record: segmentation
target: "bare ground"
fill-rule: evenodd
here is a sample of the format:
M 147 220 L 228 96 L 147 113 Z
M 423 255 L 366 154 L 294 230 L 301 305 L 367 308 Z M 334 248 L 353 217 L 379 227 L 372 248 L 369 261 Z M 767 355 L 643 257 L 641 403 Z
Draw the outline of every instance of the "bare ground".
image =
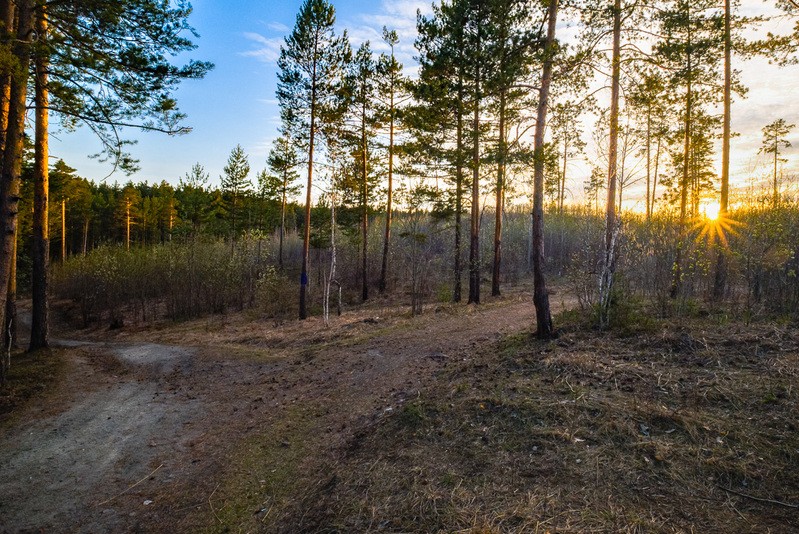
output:
M 218 317 L 183 324 L 87 334 L 95 342 L 71 342 L 66 373 L 53 390 L 29 403 L 0 438 L 0 524 L 5 531 L 78 531 L 82 532 L 231 530 L 236 531 L 302 529 L 297 505 L 321 486 L 334 483 L 330 469 L 360 441 L 375 423 L 393 414 L 418 396 L 449 363 L 468 360 L 479 347 L 496 343 L 501 337 L 530 329 L 535 313 L 524 293 L 478 307 L 445 307 L 413 319 L 393 308 L 370 308 L 334 319 L 331 328 L 325 328 L 320 319 L 276 325 L 244 316 Z
M 628 317 L 628 328 L 609 333 L 594 332 L 574 316 L 558 318 L 564 330 L 557 342 L 543 343 L 530 340 L 534 311 L 524 290 L 479 306 L 441 306 L 413 319 L 401 310 L 378 304 L 347 313 L 326 328 L 320 318 L 279 324 L 244 313 L 187 322 L 80 332 L 85 339 L 60 350 L 67 362 L 58 384 L 0 423 L 0 530 L 78 532 L 585 532 L 799 532 L 799 331 L 793 323 L 743 324 L 726 315 L 655 321 L 640 313 Z M 568 307 L 556 297 L 555 308 Z

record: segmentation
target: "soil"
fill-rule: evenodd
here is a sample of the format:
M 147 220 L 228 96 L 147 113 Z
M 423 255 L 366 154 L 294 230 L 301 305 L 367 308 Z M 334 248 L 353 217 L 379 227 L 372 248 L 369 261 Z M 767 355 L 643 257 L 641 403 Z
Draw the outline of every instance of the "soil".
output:
M 87 532 L 233 530 L 292 530 L 299 495 L 330 481 L 329 470 L 380 420 L 416 398 L 448 363 L 468 360 L 478 348 L 510 334 L 531 331 L 535 312 L 525 292 L 493 300 L 481 306 L 443 306 L 413 319 L 399 309 L 378 306 L 348 313 L 325 326 L 319 318 L 278 324 L 241 314 L 183 323 L 81 333 L 84 340 L 53 341 L 65 349 L 67 364 L 62 378 L 52 390 L 28 403 L 13 422 L 5 424 L 0 442 L 0 530 L 7 532 L 42 531 Z M 56 332 L 61 337 L 78 337 L 74 333 Z

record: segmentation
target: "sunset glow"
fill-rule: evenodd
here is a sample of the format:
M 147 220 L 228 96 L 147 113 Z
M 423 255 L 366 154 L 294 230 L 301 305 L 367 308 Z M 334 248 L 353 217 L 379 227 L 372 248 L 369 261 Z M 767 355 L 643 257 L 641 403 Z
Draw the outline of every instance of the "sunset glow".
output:
M 714 221 L 718 220 L 720 213 L 720 205 L 717 201 L 704 205 L 703 211 L 705 218 L 709 220 Z

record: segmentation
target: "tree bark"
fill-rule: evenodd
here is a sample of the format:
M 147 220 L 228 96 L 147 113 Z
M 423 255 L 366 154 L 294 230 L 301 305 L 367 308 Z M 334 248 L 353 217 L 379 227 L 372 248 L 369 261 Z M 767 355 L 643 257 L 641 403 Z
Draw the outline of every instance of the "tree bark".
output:
M 731 136 L 731 86 L 732 80 L 731 57 L 732 49 L 731 26 L 731 0 L 725 0 L 724 13 L 724 77 L 722 155 L 722 166 L 720 190 L 720 204 L 718 220 L 722 221 L 726 218 L 729 207 L 730 140 Z M 724 294 L 727 283 L 727 252 L 724 243 L 719 243 L 714 281 L 713 298 L 719 300 Z
M 87 254 L 88 242 L 88 236 L 90 221 L 87 217 L 84 220 L 83 226 L 82 249 L 82 255 L 84 258 Z
M 455 163 L 456 167 L 455 171 L 456 175 L 456 190 L 454 252 L 454 273 L 453 302 L 457 303 L 461 301 L 461 282 L 462 274 L 461 257 L 463 194 L 463 114 L 464 89 L 463 85 L 463 67 L 461 62 L 459 65 L 459 69 L 456 129 L 456 159 Z M 463 50 L 461 45 L 458 50 Z M 462 39 L 458 44 L 462 44 Z
M 15 344 L 16 338 L 16 276 L 17 242 L 18 236 L 15 228 L 13 252 L 12 256 L 4 323 L 0 323 L 5 341 L 5 346 L 9 347 Z M 0 154 L 4 152 L 9 116 L 9 106 L 11 90 L 11 75 L 5 75 L 0 78 Z M 1 0 L 0 5 L 0 30 L 4 38 L 11 39 L 14 29 L 14 17 L 15 11 L 13 2 L 9 0 Z
M 25 121 L 25 111 L 30 61 L 30 53 L 32 33 L 32 0 L 17 0 L 17 37 L 12 47 L 12 55 L 19 62 L 12 76 L 9 103 L 8 125 L 0 175 L 0 314 L 0 325 L 5 325 L 6 310 L 15 236 L 17 231 L 23 142 Z M 0 364 L 0 383 L 5 381 L 9 363 L 5 336 L 0 336 L 4 346 L 0 347 L 2 364 Z
M 533 257 L 534 291 L 533 300 L 536 311 L 537 330 L 536 334 L 539 339 L 551 339 L 557 336 L 552 321 L 548 292 L 543 270 L 544 260 L 544 234 L 543 230 L 544 204 L 544 139 L 549 93 L 551 83 L 555 49 L 555 38 L 558 4 L 558 0 L 549 0 L 547 35 L 545 43 L 544 58 L 534 138 L 534 183 L 533 206 Z
M 688 62 L 688 70 L 689 80 L 687 84 L 686 105 L 684 128 L 684 158 L 681 185 L 679 231 L 680 232 L 673 269 L 673 277 L 670 295 L 672 299 L 676 299 L 680 291 L 682 279 L 682 256 L 685 239 L 687 216 L 687 200 L 689 181 L 689 167 L 691 144 L 691 125 L 692 103 L 692 84 L 690 79 L 691 71 L 691 59 L 689 55 Z
M 612 65 L 609 154 L 608 181 L 608 193 L 606 207 L 606 221 L 603 263 L 599 291 L 600 327 L 604 328 L 608 325 L 612 291 L 615 273 L 616 255 L 616 238 L 618 231 L 616 208 L 617 166 L 618 152 L 620 73 L 621 56 L 620 51 L 621 21 L 621 5 L 620 0 L 615 0 L 613 11 L 613 40 Z M 619 204 L 622 204 L 620 195 Z
M 316 121 L 316 100 L 317 84 L 316 75 L 317 66 L 315 63 L 313 67 L 311 94 L 308 161 L 304 232 L 300 286 L 299 318 L 303 320 L 308 317 L 307 302 L 307 288 L 309 281 L 308 273 L 309 263 L 311 219 L 311 212 L 313 164 L 314 148 Z M 316 56 L 316 49 L 314 56 Z
M 562 173 L 559 181 L 558 196 L 558 214 L 563 215 L 564 208 L 565 194 L 565 188 L 567 167 L 568 155 L 568 139 L 564 137 L 564 147 L 563 162 Z
M 650 102 L 647 112 L 646 148 L 646 220 L 648 221 L 651 219 L 652 213 L 650 200 L 651 196 L 651 104 Z
M 288 170 L 284 169 L 281 203 L 281 220 L 279 238 L 279 260 L 278 264 L 280 270 L 283 270 L 283 250 L 285 231 L 285 223 L 286 201 L 288 181 Z
M 368 158 L 367 147 L 366 124 L 366 102 L 364 101 L 362 106 L 361 127 L 361 169 L 363 182 L 362 187 L 362 219 L 361 223 L 362 239 L 362 301 L 368 300 L 368 240 Z
M 62 265 L 65 262 L 67 254 L 66 237 L 66 198 L 62 198 L 61 203 L 61 261 Z
M 18 328 L 16 298 L 17 290 L 17 264 L 18 242 L 18 227 L 16 228 L 11 265 L 11 271 L 9 279 L 8 294 L 6 304 L 6 308 L 5 327 L 2 334 L 5 338 L 5 347 L 9 347 L 14 348 L 17 344 L 17 334 Z
M 48 220 L 49 200 L 49 170 L 48 166 L 49 152 L 48 125 L 49 120 L 48 111 L 49 96 L 48 91 L 48 59 L 42 55 L 35 57 L 35 107 L 34 186 L 33 245 L 31 331 L 29 349 L 31 351 L 49 347 L 49 302 L 48 297 L 49 275 L 49 225 Z M 45 39 L 48 29 L 45 7 L 41 6 L 36 18 L 36 31 L 40 39 Z M 62 264 L 65 256 L 65 247 L 64 200 L 62 200 Z
M 395 109 L 395 85 L 394 72 L 392 69 L 391 73 L 389 115 L 389 138 L 388 155 L 386 216 L 380 280 L 379 283 L 379 291 L 383 292 L 387 289 L 388 266 L 388 260 L 390 248 L 391 228 L 392 221 L 393 179 L 394 132 L 395 126 L 395 121 L 394 117 Z M 392 47 L 392 59 L 393 57 L 393 45 Z
M 506 162 L 506 142 L 505 135 L 506 95 L 503 89 L 500 94 L 499 113 L 498 161 L 497 166 L 496 200 L 495 211 L 494 246 L 494 256 L 492 276 L 492 296 L 498 296 L 501 294 L 500 285 L 502 248 L 501 250 L 502 232 L 502 217 L 504 205 L 504 190 Z
M 131 213 L 131 199 L 126 199 L 126 250 L 129 251 L 130 249 L 130 245 Z
M 654 214 L 654 208 L 656 200 L 656 194 L 658 181 L 659 171 L 659 157 L 661 152 L 662 138 L 658 136 L 656 147 L 652 188 L 651 204 L 650 213 Z
M 480 214 L 479 203 L 480 139 L 480 120 L 481 82 L 480 63 L 478 58 L 475 67 L 475 76 L 473 122 L 472 184 L 471 205 L 470 236 L 469 271 L 469 294 L 468 303 L 480 304 L 480 266 L 479 233 Z M 476 49 L 479 55 L 481 43 L 480 27 L 478 23 L 477 30 L 477 40 Z

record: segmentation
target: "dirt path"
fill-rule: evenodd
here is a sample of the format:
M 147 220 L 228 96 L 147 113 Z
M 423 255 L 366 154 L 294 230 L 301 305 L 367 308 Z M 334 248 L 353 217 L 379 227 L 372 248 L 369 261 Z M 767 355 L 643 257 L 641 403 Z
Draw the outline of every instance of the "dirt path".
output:
M 535 311 L 526 298 L 509 297 L 479 308 L 461 306 L 415 318 L 394 316 L 375 318 L 367 311 L 343 316 L 328 331 L 316 320 L 270 328 L 244 321 L 228 323 L 224 329 L 200 328 L 183 332 L 137 332 L 124 341 L 78 344 L 71 356 L 69 375 L 53 394 L 29 407 L 21 423 L 0 438 L 0 523 L 7 532 L 47 529 L 85 532 L 190 529 L 216 523 L 221 528 L 242 516 L 254 518 L 252 525 L 237 526 L 251 531 L 275 507 L 270 519 L 291 516 L 290 505 L 280 499 L 287 481 L 259 480 L 261 488 L 245 499 L 243 514 L 234 510 L 241 488 L 231 481 L 268 476 L 293 461 L 288 482 L 314 483 L 309 477 L 325 478 L 316 470 L 332 463 L 370 422 L 414 397 L 431 375 L 455 359 L 469 358 L 473 349 L 509 333 L 531 329 Z M 260 439 L 277 444 L 275 450 L 260 444 L 262 451 L 250 464 L 242 451 Z M 142 341 L 153 336 L 164 342 L 191 340 L 199 348 L 183 348 Z

